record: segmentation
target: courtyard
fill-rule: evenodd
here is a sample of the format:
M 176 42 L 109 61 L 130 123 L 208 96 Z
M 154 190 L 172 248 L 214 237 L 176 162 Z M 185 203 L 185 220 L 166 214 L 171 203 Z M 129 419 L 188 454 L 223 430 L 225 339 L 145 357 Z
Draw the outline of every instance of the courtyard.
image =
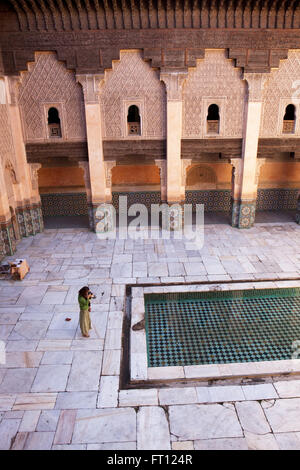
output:
M 2 280 L 0 284 L 0 340 L 5 341 L 6 363 L 0 366 L 0 449 L 31 450 L 147 450 L 262 449 L 267 450 L 300 449 L 300 373 L 298 359 L 289 360 L 289 370 L 265 367 L 266 373 L 241 377 L 240 373 L 225 380 L 191 376 L 194 380 L 160 380 L 136 387 L 124 387 L 120 378 L 124 361 L 122 337 L 126 286 L 146 286 L 188 284 L 208 285 L 210 289 L 253 288 L 300 287 L 300 226 L 293 222 L 259 223 L 247 230 L 238 230 L 224 224 L 205 224 L 205 243 L 201 250 L 185 240 L 99 240 L 94 233 L 82 228 L 47 229 L 42 233 L 21 240 L 13 257 L 5 257 L 6 261 L 25 257 L 31 269 L 23 281 Z M 92 301 L 92 328 L 90 338 L 83 338 L 79 329 L 78 290 L 87 284 L 97 298 Z M 138 368 L 138 356 L 134 365 Z

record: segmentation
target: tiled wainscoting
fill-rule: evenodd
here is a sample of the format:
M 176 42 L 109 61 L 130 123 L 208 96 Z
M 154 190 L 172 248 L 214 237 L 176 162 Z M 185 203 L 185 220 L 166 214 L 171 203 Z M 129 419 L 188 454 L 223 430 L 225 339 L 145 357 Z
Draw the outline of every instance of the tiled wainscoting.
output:
M 144 204 L 150 211 L 151 207 L 151 204 L 160 204 L 161 200 L 160 191 L 140 191 L 136 192 L 112 192 L 112 201 L 113 205 L 118 213 L 119 209 L 119 196 L 127 196 L 127 208 L 134 204 Z
M 51 193 L 49 194 L 41 194 L 43 216 L 72 215 L 88 215 L 88 207 L 86 193 Z M 211 212 L 221 211 L 226 212 L 231 211 L 231 190 L 187 190 L 185 204 L 192 204 L 194 210 L 196 204 L 204 204 L 206 212 Z M 267 210 L 296 209 L 299 189 L 258 189 L 256 210 Z M 117 211 L 119 210 L 119 196 L 127 196 L 127 208 L 136 203 L 143 204 L 150 210 L 152 204 L 161 204 L 160 191 L 143 191 L 131 192 L 112 192 L 112 202 Z
M 297 201 L 298 197 L 299 189 L 258 189 L 256 208 L 256 210 L 291 210 L 297 208 Z
M 88 207 L 87 202 L 86 193 L 47 193 L 41 194 L 42 210 L 44 216 L 60 216 L 77 215 L 79 216 L 88 214 Z
M 196 204 L 204 204 L 204 210 L 208 212 L 222 211 L 227 212 L 231 210 L 231 190 L 186 190 L 186 204 L 192 204 L 194 211 Z
M 16 209 L 16 216 L 15 227 L 11 219 L 0 224 L 0 259 L 7 255 L 11 255 L 15 252 L 17 239 L 36 234 L 42 232 L 44 228 L 42 210 L 40 204 L 34 204 L 34 205 Z M 15 233 L 17 229 L 19 233 Z
M 297 202 L 299 189 L 282 189 L 273 188 L 269 189 L 258 189 L 256 205 L 256 211 L 263 210 L 292 210 L 297 208 Z M 218 211 L 231 211 L 231 190 L 186 190 L 186 203 L 193 204 L 193 208 L 195 208 L 195 204 L 204 204 L 205 208 L 205 211 L 209 212 Z

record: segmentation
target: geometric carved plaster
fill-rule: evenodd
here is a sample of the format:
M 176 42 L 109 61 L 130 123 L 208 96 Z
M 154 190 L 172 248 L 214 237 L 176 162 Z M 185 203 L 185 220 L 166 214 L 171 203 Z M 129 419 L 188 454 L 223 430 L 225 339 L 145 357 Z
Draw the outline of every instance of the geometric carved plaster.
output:
M 126 127 L 127 123 L 126 113 L 127 115 L 126 107 L 135 103 L 142 108 L 142 125 L 143 139 L 155 139 L 164 138 L 165 134 L 165 113 L 166 103 L 164 86 L 160 81 L 158 72 L 152 68 L 143 58 L 141 51 L 133 50 L 131 51 L 121 51 L 120 56 L 120 60 L 112 63 L 112 70 L 105 71 L 105 79 L 101 91 L 100 99 L 103 119 L 103 138 L 107 140 L 132 139 L 132 136 L 127 136 Z
M 268 75 L 263 93 L 263 103 L 262 116 L 260 130 L 260 137 L 285 137 L 292 138 L 300 136 L 300 105 L 299 101 L 300 95 L 300 50 L 289 51 L 288 58 L 280 63 L 279 69 L 274 70 Z M 283 119 L 285 108 L 288 104 L 294 104 L 296 108 L 296 125 L 294 134 L 290 134 L 286 136 L 282 133 Z
M 65 64 L 57 60 L 56 54 L 51 52 L 37 52 L 35 55 L 35 62 L 28 64 L 28 71 L 21 73 L 21 83 L 19 91 L 19 103 L 25 139 L 26 142 L 33 141 L 49 141 L 47 117 L 47 111 L 51 106 L 59 105 L 60 109 L 61 128 L 63 129 L 63 136 L 60 140 L 86 140 L 85 121 L 82 90 L 79 84 L 76 83 L 74 73 L 66 69 Z
M 232 60 L 227 58 L 225 50 L 206 50 L 205 59 L 197 61 L 197 67 L 189 70 L 188 77 L 183 87 L 183 139 L 202 139 L 208 136 L 206 127 L 207 109 L 210 104 L 216 104 L 219 106 L 220 119 L 220 131 L 218 135 L 214 135 L 215 139 L 232 137 L 239 138 L 243 137 L 243 122 L 244 104 L 246 93 L 246 85 L 242 78 L 241 70 L 235 68 Z

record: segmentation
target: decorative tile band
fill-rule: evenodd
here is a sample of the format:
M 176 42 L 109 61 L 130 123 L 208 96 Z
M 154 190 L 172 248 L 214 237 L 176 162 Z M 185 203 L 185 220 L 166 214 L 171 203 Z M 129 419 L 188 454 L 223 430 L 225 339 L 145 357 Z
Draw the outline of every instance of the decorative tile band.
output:
M 269 189 L 258 189 L 256 205 L 256 210 L 292 210 L 297 208 L 297 202 L 299 190 L 297 189 L 284 189 L 273 188 Z M 204 204 L 204 210 L 207 212 L 222 211 L 231 211 L 231 190 L 194 190 L 196 191 L 186 190 L 186 203 L 193 204 L 193 210 L 195 210 L 195 204 Z
M 42 210 L 44 216 L 61 216 L 88 215 L 88 209 L 86 193 L 49 193 L 45 194 L 41 194 Z
M 297 204 L 299 189 L 284 189 L 272 188 L 270 189 L 258 189 L 257 194 L 257 203 L 256 210 L 292 210 L 297 208 Z
M 300 224 L 300 196 L 299 196 L 297 204 L 297 209 L 296 216 L 295 221 L 296 219 L 296 223 Z
M 254 224 L 255 219 L 256 201 L 252 200 L 253 201 L 232 201 L 232 226 L 239 228 L 251 228 Z
M 217 211 L 228 212 L 231 210 L 231 190 L 196 190 L 194 191 L 190 190 L 186 190 L 186 204 L 193 204 L 193 210 L 195 210 L 197 204 L 204 204 L 204 212 L 213 212 Z
M 0 259 L 6 256 L 10 256 L 15 252 L 18 239 L 38 233 L 43 231 L 44 228 L 41 207 L 38 203 L 28 207 L 16 208 L 16 221 L 10 220 L 0 225 Z
M 14 237 L 14 233 L 12 224 L 8 222 L 7 226 L 1 226 L 0 233 L 0 257 L 1 259 L 6 256 L 12 255 L 14 253 L 16 245 L 16 241 Z
M 112 192 L 112 203 L 118 213 L 119 209 L 119 196 L 127 196 L 127 209 L 132 205 L 137 203 L 140 204 L 144 204 L 149 211 L 151 208 L 151 204 L 161 204 L 161 195 L 159 191 L 144 191 L 140 192 Z

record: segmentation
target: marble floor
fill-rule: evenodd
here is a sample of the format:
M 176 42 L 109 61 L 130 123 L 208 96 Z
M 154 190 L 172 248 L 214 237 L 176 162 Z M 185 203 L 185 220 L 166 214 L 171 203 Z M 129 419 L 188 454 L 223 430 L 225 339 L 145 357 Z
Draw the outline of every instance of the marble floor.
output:
M 205 246 L 200 250 L 190 242 L 178 240 L 98 240 L 94 234 L 83 228 L 47 229 L 42 233 L 22 240 L 14 256 L 5 259 L 26 258 L 31 270 L 22 281 L 0 280 L 0 340 L 5 343 L 6 362 L 0 366 L 0 449 L 92 449 L 121 450 L 282 449 L 300 449 L 300 375 L 281 375 L 224 381 L 179 383 L 143 388 L 120 389 L 120 373 L 125 291 L 126 284 L 192 283 L 209 281 L 218 289 L 223 281 L 261 281 L 260 287 L 300 286 L 300 226 L 292 222 L 282 223 L 261 223 L 248 230 L 234 229 L 225 224 L 205 225 Z M 77 291 L 87 284 L 97 296 L 92 305 L 92 329 L 90 338 L 82 338 L 78 325 Z M 140 359 L 136 356 L 137 368 Z

